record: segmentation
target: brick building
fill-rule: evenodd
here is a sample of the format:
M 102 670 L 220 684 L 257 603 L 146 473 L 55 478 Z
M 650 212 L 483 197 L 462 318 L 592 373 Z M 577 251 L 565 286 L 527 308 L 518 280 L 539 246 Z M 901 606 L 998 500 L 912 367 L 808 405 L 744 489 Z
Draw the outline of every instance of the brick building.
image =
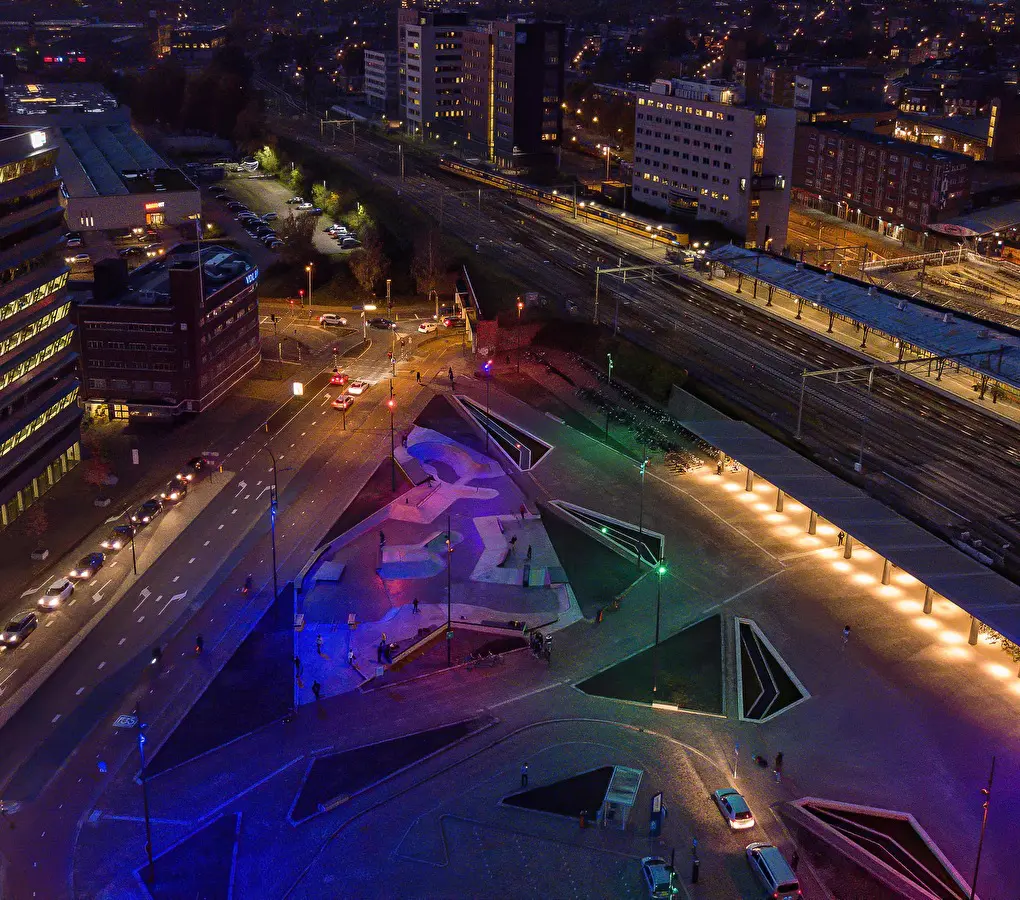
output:
M 837 214 L 881 231 L 901 225 L 915 231 L 924 231 L 930 223 L 956 215 L 969 204 L 974 161 L 967 157 L 884 136 L 838 126 L 817 124 L 798 126 L 794 161 L 795 187 L 801 199 L 831 204 Z
M 85 399 L 93 413 L 118 419 L 139 416 L 164 418 L 202 411 L 215 404 L 234 385 L 257 367 L 261 358 L 257 295 L 259 272 L 247 255 L 216 245 L 201 247 L 200 258 L 193 243 L 176 246 L 166 257 L 128 273 L 124 260 L 112 259 L 97 262 L 92 289 L 78 299 L 78 321 Z

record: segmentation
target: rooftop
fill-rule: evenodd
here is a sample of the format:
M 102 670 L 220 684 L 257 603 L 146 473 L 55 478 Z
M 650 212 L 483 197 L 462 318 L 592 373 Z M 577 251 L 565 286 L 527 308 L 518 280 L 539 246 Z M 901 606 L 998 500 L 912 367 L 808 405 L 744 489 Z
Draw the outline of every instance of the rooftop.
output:
M 87 83 L 63 83 L 43 84 L 34 83 L 30 84 L 6 84 L 4 90 L 9 114 L 16 116 L 38 116 L 71 112 L 91 114 L 114 112 L 119 108 L 116 99 L 99 84 Z
M 170 271 L 176 267 L 190 267 L 195 264 L 199 252 L 194 242 L 175 245 L 166 255 L 136 269 L 128 275 L 126 288 L 111 298 L 101 301 L 96 300 L 93 294 L 87 294 L 78 301 L 83 305 L 124 306 L 169 306 L 172 301 L 170 287 Z M 251 256 L 236 249 L 217 244 L 202 244 L 200 252 L 203 277 L 203 297 L 208 298 L 219 290 L 228 282 L 243 274 L 254 274 L 254 279 L 258 279 L 258 270 Z
M 73 197 L 104 196 L 197 190 L 179 169 L 171 167 L 135 133 L 127 122 L 111 123 L 81 124 L 60 127 L 58 131 L 62 147 L 58 162 L 69 195 Z
M 942 129 L 984 141 L 987 139 L 990 118 L 986 117 L 982 118 L 975 118 L 964 116 L 931 116 L 897 113 L 897 120 L 913 124 Z
M 973 164 L 973 159 L 964 155 L 929 147 L 925 145 L 888 136 L 856 129 L 838 122 L 815 122 L 806 127 L 812 127 L 824 132 L 833 132 L 863 142 L 916 156 L 923 157 L 936 161 Z
M 0 125 L 0 165 L 21 160 L 52 149 L 54 136 L 51 129 L 41 128 L 31 128 L 20 125 Z
M 750 249 L 730 245 L 713 250 L 709 255 L 718 262 L 869 327 L 940 357 L 987 352 L 993 369 L 980 369 L 1003 384 L 1020 389 L 1020 332 L 959 312 L 952 312 L 907 296 L 817 268 Z M 962 363 L 967 367 L 978 366 L 977 358 L 971 358 Z

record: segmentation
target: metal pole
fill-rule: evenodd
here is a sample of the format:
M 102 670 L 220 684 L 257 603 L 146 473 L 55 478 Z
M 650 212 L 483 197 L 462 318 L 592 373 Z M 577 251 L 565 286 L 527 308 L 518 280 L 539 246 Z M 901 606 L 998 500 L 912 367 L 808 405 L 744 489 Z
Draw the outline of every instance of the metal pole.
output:
M 981 790 L 984 797 L 982 821 L 977 852 L 974 874 L 972 881 L 970 896 L 970 900 L 975 900 L 976 890 L 986 827 L 994 776 L 996 758 L 993 755 L 987 788 Z
M 491 374 L 487 368 L 486 373 L 486 455 L 489 451 L 490 431 L 490 408 L 489 399 L 490 395 L 489 391 L 491 380 Z
M 657 568 L 657 585 L 656 610 L 655 631 L 653 653 L 653 695 L 657 693 L 657 681 L 659 666 L 659 650 L 660 624 L 661 596 L 661 562 Z
M 648 460 L 644 456 L 644 446 L 642 452 L 642 461 L 640 468 L 641 483 L 640 488 L 639 515 L 639 541 L 636 554 L 636 565 L 640 571 L 640 565 L 643 540 L 643 493 L 646 468 Z
M 394 420 L 394 405 L 392 379 L 390 381 L 390 398 L 389 402 L 391 439 L 391 491 L 395 493 L 396 487 L 395 464 L 395 443 Z
M 806 383 L 806 370 L 802 375 L 802 380 L 798 408 L 797 421 L 794 438 L 799 440 L 801 437 L 801 433 L 802 415 L 804 402 Z
M 572 217 L 575 221 L 577 218 L 577 190 L 576 180 L 572 186 L 573 190 L 573 215 Z
M 447 583 L 447 628 L 446 632 L 447 654 L 447 666 L 451 667 L 451 645 L 452 641 L 451 634 L 452 629 L 451 620 L 452 576 L 452 555 L 453 551 L 451 521 L 451 516 L 448 512 L 447 544 L 448 548 L 447 567 L 448 574 Z
M 598 324 L 599 320 L 599 292 L 601 268 L 597 268 L 596 271 L 595 296 L 594 301 L 594 315 L 593 320 L 594 324 Z
M 152 846 L 149 798 L 145 769 L 146 765 L 144 748 L 145 740 L 144 730 L 145 726 L 142 722 L 139 709 L 137 706 L 134 712 L 137 722 L 140 763 L 139 781 L 142 789 L 146 840 L 145 846 L 148 862 L 148 884 L 154 884 L 155 878 L 154 860 Z
M 275 456 L 268 444 L 266 449 L 272 459 L 273 483 L 270 493 L 270 513 L 273 581 L 274 595 L 274 603 L 278 595 L 277 570 L 277 559 L 275 535 L 275 524 L 278 506 L 278 487 L 277 464 Z
M 131 542 L 133 571 L 135 576 L 138 576 L 135 546 L 135 540 L 134 540 L 136 528 L 132 525 L 130 536 Z

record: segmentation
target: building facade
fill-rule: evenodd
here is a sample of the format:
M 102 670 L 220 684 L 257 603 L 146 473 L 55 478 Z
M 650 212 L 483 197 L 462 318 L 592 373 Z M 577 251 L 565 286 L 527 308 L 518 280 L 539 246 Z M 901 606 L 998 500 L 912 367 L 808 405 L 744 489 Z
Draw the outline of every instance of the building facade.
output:
M 986 158 L 999 162 L 1011 163 L 1020 160 L 1020 96 L 1016 92 L 995 97 L 991 103 L 991 111 L 986 141 Z
M 67 290 L 68 273 L 62 243 L 64 229 L 56 167 L 57 149 L 51 131 L 16 127 L 0 127 L 0 525 L 7 526 L 80 461 L 80 416 L 77 359 L 73 346 L 74 327 Z
M 399 63 L 397 51 L 380 51 L 366 50 L 364 56 L 364 90 L 368 104 L 387 118 L 395 118 L 399 113 L 399 86 L 398 77 Z
M 562 136 L 562 110 L 564 79 L 564 27 L 561 23 L 501 21 L 478 26 L 463 33 L 462 129 L 469 146 L 505 171 L 533 171 L 554 168 Z
M 796 124 L 796 110 L 743 105 L 742 88 L 730 83 L 675 80 L 654 82 L 647 91 L 637 91 L 633 184 L 633 199 L 651 206 L 718 223 L 753 246 L 781 250 L 786 243 Z
M 78 299 L 78 323 L 86 404 L 94 414 L 119 419 L 133 417 L 166 418 L 205 411 L 258 366 L 261 356 L 258 320 L 258 270 L 246 255 L 217 245 L 203 246 L 199 254 L 194 244 L 183 244 L 173 249 L 167 257 L 138 268 L 129 275 L 124 260 L 112 259 L 97 263 L 92 289 Z
M 836 206 L 840 213 L 853 211 L 858 222 L 884 231 L 890 226 L 903 225 L 915 231 L 924 231 L 931 223 L 957 215 L 969 204 L 974 160 L 967 157 L 892 138 L 830 125 L 803 125 L 798 128 L 795 159 L 796 187 L 799 192 Z
M 462 38 L 469 21 L 465 13 L 417 12 L 414 22 L 403 25 L 404 45 L 404 64 L 405 130 L 425 138 L 444 139 L 460 133 L 463 115 L 461 88 L 463 79 L 462 54 Z

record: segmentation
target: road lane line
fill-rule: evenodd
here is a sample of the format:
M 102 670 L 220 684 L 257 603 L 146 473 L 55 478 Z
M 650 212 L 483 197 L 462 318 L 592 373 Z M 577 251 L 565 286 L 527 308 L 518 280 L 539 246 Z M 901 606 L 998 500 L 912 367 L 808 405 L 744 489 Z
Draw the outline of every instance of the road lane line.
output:
M 142 623 L 144 620 L 145 616 L 144 615 L 140 617 L 139 618 L 137 621 L 138 624 Z
M 85 689 L 84 687 L 80 687 L 75 693 L 76 696 L 80 696 L 84 691 Z
M 189 559 L 189 565 L 194 563 L 196 561 L 196 557 L 193 557 Z
M 179 580 L 180 576 L 178 575 L 179 576 L 175 576 L 172 580 L 173 583 L 175 583 Z
M 218 526 L 218 530 L 222 530 L 224 527 L 223 523 Z
M 208 546 L 210 545 L 211 541 L 207 540 L 208 541 L 205 541 L 203 546 L 207 547 Z
M 10 679 L 17 670 L 13 668 L 10 673 L 0 682 L 0 688 L 6 683 L 6 681 Z
M 105 667 L 106 663 L 107 662 L 103 661 L 98 665 L 97 670 L 101 670 Z
M 118 641 L 118 646 L 122 646 L 126 641 L 126 638 L 121 638 L 119 642 Z
M 251 497 L 251 495 L 250 494 L 246 494 L 244 498 L 245 501 L 249 500 Z
M 50 724 L 54 724 L 61 718 L 61 714 L 56 714 L 52 719 Z
M 49 627 L 53 624 L 54 620 L 52 618 L 48 618 L 50 619 L 47 619 L 45 627 Z

